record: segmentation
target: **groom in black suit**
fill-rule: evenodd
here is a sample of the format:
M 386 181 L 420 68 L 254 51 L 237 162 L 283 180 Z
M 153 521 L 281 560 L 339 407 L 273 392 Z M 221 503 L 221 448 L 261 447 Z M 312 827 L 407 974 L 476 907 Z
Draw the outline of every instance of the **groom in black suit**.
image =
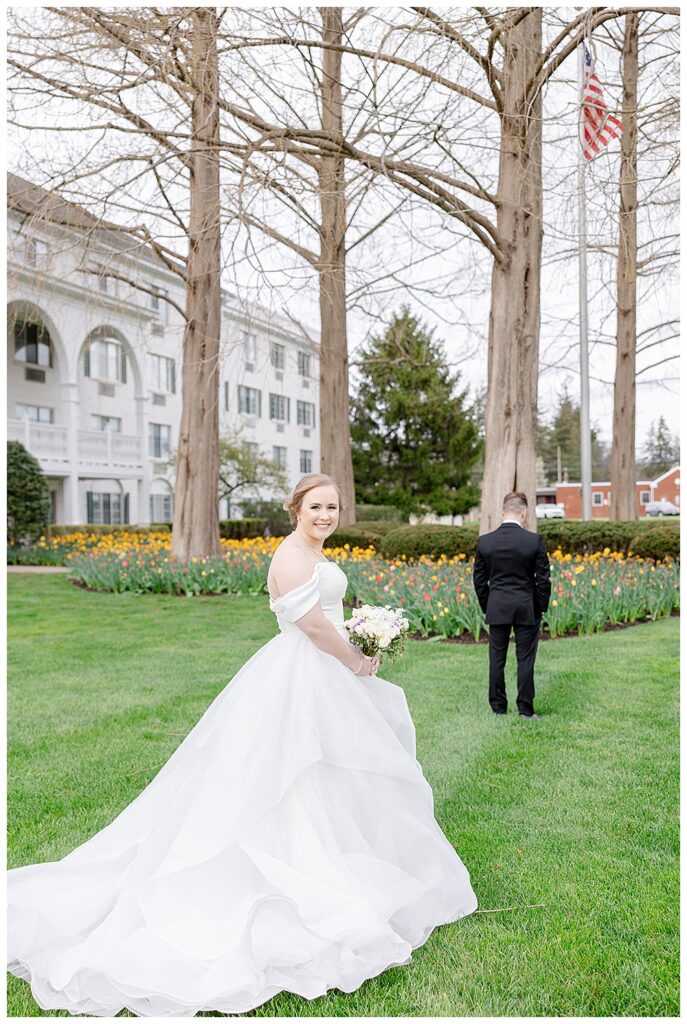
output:
M 473 573 L 473 580 L 478 599 L 489 626 L 489 702 L 495 714 L 507 713 L 507 700 L 504 672 L 511 629 L 515 631 L 518 687 L 517 705 L 521 716 L 530 719 L 540 718 L 534 711 L 534 667 L 541 625 L 541 617 L 548 607 L 551 589 L 549 564 L 542 536 L 524 529 L 528 504 L 524 493 L 514 492 L 505 496 L 503 503 L 503 521 L 499 528 L 480 537 L 477 545 Z

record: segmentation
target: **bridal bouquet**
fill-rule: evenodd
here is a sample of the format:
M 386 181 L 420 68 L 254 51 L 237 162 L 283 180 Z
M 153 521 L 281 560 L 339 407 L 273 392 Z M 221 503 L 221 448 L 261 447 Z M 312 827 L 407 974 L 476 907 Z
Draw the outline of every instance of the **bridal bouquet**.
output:
M 410 623 L 401 610 L 388 607 L 364 605 L 354 611 L 353 615 L 345 624 L 349 632 L 351 642 L 359 648 L 365 656 L 386 655 L 392 660 L 402 655 Z

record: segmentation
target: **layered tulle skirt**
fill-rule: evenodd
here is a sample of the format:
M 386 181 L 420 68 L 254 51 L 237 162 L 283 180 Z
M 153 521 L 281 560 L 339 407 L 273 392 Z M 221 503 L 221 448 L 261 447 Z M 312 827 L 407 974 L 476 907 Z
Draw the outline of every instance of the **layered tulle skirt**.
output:
M 434 819 L 432 793 L 415 758 L 414 731 L 402 689 L 378 678 L 358 679 L 301 633 L 278 635 L 255 655 L 220 694 L 148 787 L 107 827 L 59 862 L 28 866 L 9 872 L 9 970 L 30 982 L 35 999 L 43 1009 L 66 1009 L 75 1014 L 116 1015 L 124 1006 L 139 1016 L 190 1016 L 203 1009 L 236 1014 L 253 1009 L 283 989 L 312 999 L 335 987 L 348 993 L 390 966 L 404 963 L 436 926 L 469 915 L 477 907 L 467 871 Z

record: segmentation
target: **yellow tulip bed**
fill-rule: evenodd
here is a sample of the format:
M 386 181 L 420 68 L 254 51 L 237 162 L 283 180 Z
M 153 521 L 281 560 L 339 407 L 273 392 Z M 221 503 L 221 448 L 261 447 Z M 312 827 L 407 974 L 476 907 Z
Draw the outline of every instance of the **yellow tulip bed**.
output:
M 222 540 L 222 556 L 179 563 L 170 555 L 171 533 L 115 532 L 103 535 L 84 530 L 65 536 L 39 540 L 36 556 L 70 566 L 72 579 L 96 590 L 164 593 L 190 596 L 229 593 L 264 594 L 268 562 L 282 538 Z M 607 549 L 590 555 L 569 555 L 557 550 L 550 554 L 552 569 L 552 599 L 542 624 L 551 636 L 600 631 L 610 625 L 642 621 L 669 615 L 679 608 L 679 562 L 668 559 L 658 562 L 625 556 Z M 472 560 L 462 554 L 434 559 L 424 556 L 412 562 L 403 557 L 386 561 L 373 550 L 346 546 L 326 548 L 326 554 L 344 567 L 349 579 L 349 599 L 364 603 L 403 607 L 414 631 L 423 636 L 457 637 L 465 634 L 478 639 L 487 629 L 472 586 Z

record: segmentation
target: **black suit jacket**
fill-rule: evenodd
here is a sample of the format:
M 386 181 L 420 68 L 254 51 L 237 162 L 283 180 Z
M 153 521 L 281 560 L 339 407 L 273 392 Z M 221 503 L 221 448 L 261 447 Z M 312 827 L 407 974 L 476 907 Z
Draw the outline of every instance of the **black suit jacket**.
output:
M 504 523 L 494 531 L 480 537 L 477 545 L 473 573 L 473 582 L 480 605 L 489 625 L 526 624 L 535 625 L 548 607 L 551 589 L 550 567 L 542 537 L 521 527 L 515 523 Z

